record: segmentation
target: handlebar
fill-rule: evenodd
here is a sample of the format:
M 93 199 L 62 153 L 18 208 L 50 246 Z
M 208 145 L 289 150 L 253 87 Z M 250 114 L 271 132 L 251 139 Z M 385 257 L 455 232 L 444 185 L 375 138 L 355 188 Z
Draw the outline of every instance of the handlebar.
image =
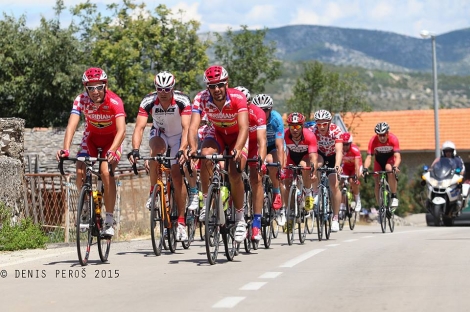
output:
M 154 156 L 142 157 L 137 159 L 144 160 L 150 160 L 157 161 L 161 163 L 166 160 L 173 160 L 178 159 L 175 157 L 167 156 L 159 154 L 159 155 Z M 135 175 L 138 175 L 137 166 L 137 160 L 133 162 L 132 168 L 133 170 Z
M 396 172 L 394 171 L 374 171 L 370 172 L 366 173 L 368 174 L 364 174 L 364 180 L 366 184 L 367 182 L 367 176 L 371 174 L 373 175 L 377 175 L 393 173 L 394 175 L 396 180 L 398 181 L 398 177 Z
M 77 157 L 60 157 L 59 160 L 58 168 L 61 174 L 61 175 L 65 175 L 64 168 L 63 170 L 63 165 L 64 161 L 78 161 L 91 165 L 95 162 L 99 162 L 100 163 L 106 161 L 107 163 L 108 159 L 106 158 L 95 157 L 87 156 L 81 156 Z M 108 170 L 109 174 L 113 177 L 114 176 L 113 167 L 108 165 Z

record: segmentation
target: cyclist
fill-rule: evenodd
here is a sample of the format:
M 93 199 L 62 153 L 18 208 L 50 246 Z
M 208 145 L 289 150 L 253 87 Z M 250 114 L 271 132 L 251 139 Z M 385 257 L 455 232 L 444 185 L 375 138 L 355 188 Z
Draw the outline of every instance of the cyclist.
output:
M 193 102 L 192 112 L 188 138 L 190 148 L 188 155 L 195 155 L 197 151 L 197 134 L 202 112 L 205 112 L 214 129 L 213 133 L 207 135 L 202 144 L 201 155 L 208 155 L 216 153 L 222 154 L 227 145 L 234 156 L 234 161 L 229 161 L 229 178 L 234 207 L 236 211 L 235 219 L 236 223 L 235 240 L 241 243 L 246 237 L 246 224 L 244 218 L 243 204 L 244 196 L 244 187 L 241 175 L 236 169 L 235 163 L 239 162 L 243 171 L 246 162 L 248 147 L 249 120 L 246 96 L 238 90 L 228 87 L 229 76 L 226 70 L 221 66 L 216 65 L 208 68 L 203 75 L 207 88 L 197 94 Z M 202 185 L 202 190 L 205 202 L 207 195 L 212 168 L 210 161 L 205 160 L 201 164 L 200 177 Z M 200 215 L 203 220 L 205 209 L 205 205 L 201 210 Z
M 133 163 L 140 157 L 139 149 L 142 142 L 143 133 L 147 123 L 149 115 L 152 115 L 153 122 L 150 132 L 149 138 L 150 156 L 155 156 L 159 154 L 165 154 L 166 150 L 170 148 L 170 157 L 174 157 L 181 154 L 188 146 L 187 136 L 191 114 L 191 103 L 189 97 L 185 94 L 174 89 L 176 81 L 174 75 L 166 71 L 162 71 L 155 76 L 154 83 L 156 90 L 146 95 L 141 102 L 138 113 L 132 138 L 132 151 L 128 156 L 130 162 Z M 179 196 L 175 197 L 178 213 L 177 240 L 182 241 L 187 240 L 187 235 L 185 225 L 185 208 L 187 193 L 179 167 L 177 160 L 171 160 L 171 167 L 170 172 L 174 185 L 175 191 Z M 158 170 L 157 169 L 160 164 L 156 161 L 149 161 L 148 166 L 150 181 L 150 194 L 146 204 L 147 209 L 150 209 L 151 201 L 151 196 L 154 187 L 158 179 Z M 188 209 L 193 210 L 198 208 L 198 191 L 196 185 L 196 176 L 188 178 L 190 186 L 189 203 Z
M 263 94 L 259 94 L 253 98 L 253 103 L 264 111 L 266 116 L 267 131 L 266 129 L 267 149 L 266 162 L 272 163 L 277 162 L 281 163 L 281 168 L 285 167 L 284 133 L 284 130 L 283 120 L 281 116 L 277 111 L 273 110 L 273 100 L 269 95 Z M 285 213 L 284 208 L 282 208 L 282 201 L 280 187 L 280 180 L 276 177 L 277 171 L 272 170 L 268 173 L 273 184 L 273 208 L 276 210 L 281 210 L 277 218 L 277 223 L 282 227 L 285 223 Z M 283 171 L 283 178 L 285 177 L 285 173 Z
M 266 115 L 261 108 L 252 104 L 250 91 L 244 87 L 240 86 L 235 88 L 245 94 L 247 100 L 249 115 L 249 135 L 248 158 L 254 158 L 259 155 L 263 163 L 266 158 L 267 143 L 266 142 Z M 261 217 L 264 198 L 263 193 L 262 176 L 266 171 L 266 167 L 264 163 L 258 172 L 257 167 L 257 163 L 250 162 L 249 165 L 250 169 L 249 173 L 250 177 L 250 184 L 252 189 L 253 211 L 252 236 L 251 239 L 257 241 L 261 240 Z
M 399 203 L 397 196 L 397 182 L 393 174 L 400 172 L 399 167 L 401 160 L 400 150 L 398 138 L 394 134 L 389 132 L 390 126 L 385 122 L 379 122 L 375 127 L 375 135 L 371 138 L 369 142 L 367 155 L 364 164 L 364 169 L 363 174 L 364 176 L 368 174 L 368 167 L 370 166 L 373 154 L 375 156 L 374 167 L 374 171 L 394 171 L 388 174 L 388 180 L 390 187 L 392 200 L 391 203 L 391 207 L 394 208 L 398 207 Z M 379 182 L 378 181 L 379 177 L 375 176 L 375 195 L 378 203 Z
M 341 200 L 341 191 L 339 188 L 339 181 L 338 176 L 342 171 L 343 141 L 341 129 L 334 124 L 331 123 L 332 117 L 331 113 L 329 111 L 321 109 L 314 113 L 315 124 L 311 130 L 315 135 L 318 142 L 318 164 L 320 167 L 326 164 L 330 167 L 334 166 L 336 173 L 330 173 L 328 177 L 330 189 L 332 195 L 333 211 L 333 215 L 331 227 L 331 231 L 335 232 L 339 231 L 339 226 L 338 217 Z M 314 184 L 315 203 L 317 202 L 318 180 Z
M 314 134 L 306 128 L 302 127 L 305 121 L 305 117 L 300 113 L 294 112 L 288 115 L 287 120 L 288 128 L 284 134 L 287 152 L 286 166 L 291 164 L 299 166 L 313 167 L 310 172 L 303 170 L 302 175 L 304 185 L 305 201 L 305 210 L 311 210 L 313 206 L 307 207 L 307 199 L 308 197 L 312 198 L 312 191 L 311 187 L 313 182 L 317 179 L 316 172 L 318 164 L 318 148 L 317 141 Z M 288 190 L 290 187 L 293 173 L 289 172 L 286 177 L 285 183 Z
M 360 189 L 359 191 L 360 183 L 359 178 L 362 173 L 362 158 L 361 153 L 357 145 L 353 144 L 353 136 L 347 132 L 343 134 L 343 157 L 342 159 L 343 163 L 342 168 L 343 174 L 350 176 L 356 175 L 356 180 L 350 179 L 350 183 L 352 191 L 355 197 L 355 212 L 361 211 Z
M 56 157 L 58 161 L 62 157 L 68 157 L 70 154 L 70 147 L 82 113 L 85 117 L 86 124 L 77 158 L 78 156 L 104 157 L 104 155 L 98 155 L 98 148 L 101 148 L 109 162 L 102 162 L 100 169 L 102 181 L 105 189 L 104 196 L 106 211 L 104 234 L 110 236 L 114 236 L 114 219 L 113 215 L 116 198 L 116 185 L 114 177 L 109 175 L 108 166 L 110 164 L 114 170 L 119 163 L 122 151 L 122 143 L 125 137 L 126 126 L 125 121 L 126 116 L 122 100 L 113 92 L 108 89 L 108 78 L 104 70 L 94 67 L 86 70 L 83 75 L 82 80 L 85 90 L 86 91 L 75 98 L 64 137 L 63 148 L 57 152 Z M 86 168 L 84 163 L 77 161 L 76 168 L 76 184 L 78 189 L 81 189 L 85 175 Z

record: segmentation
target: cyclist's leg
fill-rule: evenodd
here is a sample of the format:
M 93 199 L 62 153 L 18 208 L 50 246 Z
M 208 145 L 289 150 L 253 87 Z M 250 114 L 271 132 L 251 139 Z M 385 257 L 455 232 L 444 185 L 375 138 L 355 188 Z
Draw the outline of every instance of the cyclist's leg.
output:
M 276 211 L 282 207 L 282 198 L 280 188 L 280 182 L 277 176 L 278 172 L 272 168 L 269 172 L 269 176 L 272 182 L 273 186 L 273 200 L 272 198 L 273 207 Z M 278 152 L 275 146 L 268 146 L 267 151 L 266 162 L 271 163 L 281 162 L 281 161 L 278 156 Z
M 90 133 L 89 132 L 85 132 L 83 136 L 79 151 L 77 154 L 77 158 L 79 156 L 91 156 L 90 152 L 92 152 L 96 158 L 97 154 L 97 150 L 95 146 L 92 142 L 89 142 Z M 86 169 L 86 165 L 82 162 L 77 162 L 76 165 L 76 185 L 78 190 L 81 190 L 85 177 Z
M 309 211 L 313 209 L 314 201 L 312 194 L 312 181 L 310 175 L 311 171 L 307 170 L 302 170 L 303 187 L 304 189 L 303 190 L 305 194 L 305 208 L 308 212 Z M 308 154 L 301 159 L 303 160 L 299 162 L 299 165 L 304 167 L 306 166 L 310 166 L 310 163 Z
M 374 177 L 375 187 L 374 189 L 375 193 L 376 203 L 379 204 L 379 176 L 375 175 Z M 385 164 L 378 163 L 375 159 L 374 164 L 374 171 L 381 171 L 385 170 Z
M 397 190 L 398 182 L 395 177 L 396 176 L 392 173 L 388 173 L 390 174 L 387 174 L 388 179 L 387 180 L 389 184 L 390 188 L 392 201 L 391 204 L 392 207 L 395 208 L 398 206 Z M 394 158 L 393 156 L 389 158 L 385 167 L 387 171 L 392 171 L 394 163 Z
M 212 169 L 213 169 L 211 161 L 202 159 L 200 161 L 201 168 L 200 166 L 200 173 L 201 189 L 203 196 L 203 206 L 200 211 L 199 220 L 202 221 L 205 219 L 205 208 L 208 191 L 209 188 L 210 178 L 212 175 Z M 218 153 L 222 150 L 215 136 L 215 132 L 211 132 L 213 133 L 208 134 L 204 140 L 201 147 L 201 155 L 205 156 L 206 155 L 211 155 L 215 153 Z
M 262 210 L 264 198 L 263 194 L 262 177 L 262 173 L 258 173 L 257 167 L 257 163 L 250 163 L 250 183 L 252 191 L 253 212 L 252 235 L 252 239 L 256 240 L 260 240 L 262 238 L 261 233 L 261 220 Z M 255 147 L 250 146 L 248 158 L 253 158 L 258 155 L 257 150 L 257 145 L 253 146 Z
M 150 156 L 153 157 L 159 154 L 164 154 L 167 148 L 167 144 L 164 139 L 164 137 L 161 137 L 159 132 L 157 128 L 152 127 L 150 131 L 149 140 Z M 149 173 L 150 184 L 149 191 L 149 196 L 146 204 L 146 208 L 150 209 L 151 200 L 151 196 L 154 187 L 157 182 L 158 178 L 158 171 L 157 169 L 160 164 L 156 161 L 148 161 L 146 165 L 147 169 Z

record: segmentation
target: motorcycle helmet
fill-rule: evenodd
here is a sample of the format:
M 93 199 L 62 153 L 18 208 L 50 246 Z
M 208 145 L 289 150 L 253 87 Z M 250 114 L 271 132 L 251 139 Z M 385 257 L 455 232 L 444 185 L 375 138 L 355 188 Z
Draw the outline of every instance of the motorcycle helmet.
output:
M 445 157 L 445 151 L 448 150 L 452 150 L 452 155 L 454 158 L 457 154 L 456 150 L 455 145 L 452 141 L 445 141 L 442 146 L 441 152 L 441 156 L 444 157 Z

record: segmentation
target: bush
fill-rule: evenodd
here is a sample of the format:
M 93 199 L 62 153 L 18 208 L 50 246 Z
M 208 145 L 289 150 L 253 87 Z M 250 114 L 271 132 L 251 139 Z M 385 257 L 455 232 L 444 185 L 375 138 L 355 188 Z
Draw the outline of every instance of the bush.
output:
M 31 218 L 23 219 L 17 224 L 11 226 L 11 214 L 5 206 L 4 204 L 0 203 L 0 220 L 2 223 L 0 230 L 0 251 L 11 251 L 25 249 L 44 248 L 48 240 L 47 236 L 42 231 L 39 225 L 35 224 L 34 223 Z

